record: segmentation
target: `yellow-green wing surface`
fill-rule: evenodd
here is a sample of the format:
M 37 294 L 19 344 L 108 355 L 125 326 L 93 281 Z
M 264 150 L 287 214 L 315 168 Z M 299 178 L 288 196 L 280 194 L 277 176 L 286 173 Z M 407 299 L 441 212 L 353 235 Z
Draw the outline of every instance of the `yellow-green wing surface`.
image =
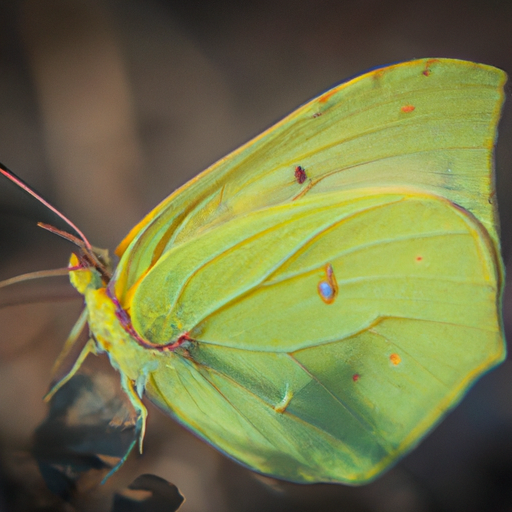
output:
M 506 74 L 489 66 L 447 59 L 424 59 L 376 70 L 337 87 L 309 103 L 175 192 L 136 226 L 118 250 L 122 257 L 109 289 L 130 319 L 128 333 L 136 332 L 133 342 L 103 343 L 115 367 L 160 406 L 213 445 L 256 471 L 299 482 L 363 482 L 372 478 L 409 449 L 453 406 L 476 378 L 505 357 L 500 308 L 503 281 L 493 184 L 493 151 Z
M 450 59 L 423 59 L 375 70 L 336 87 L 308 103 L 252 141 L 218 162 L 171 195 L 135 227 L 118 249 L 120 255 L 131 245 L 127 256 L 122 259 L 118 268 L 116 292 L 125 307 L 129 309 L 132 289 L 165 251 L 208 229 L 255 210 L 300 199 L 314 194 L 365 187 L 411 185 L 447 198 L 471 212 L 482 222 L 493 240 L 497 243 L 495 203 L 492 172 L 493 152 L 506 75 L 501 70 L 480 64 Z M 304 181 L 295 177 L 297 166 L 304 170 Z
M 364 190 L 360 195 L 353 192 L 318 195 L 302 202 L 274 207 L 247 216 L 168 251 L 147 277 L 156 294 L 134 298 L 132 322 L 138 333 L 159 344 L 176 338 L 172 331 L 179 326 L 194 341 L 148 370 L 147 395 L 200 435 L 246 465 L 261 472 L 296 481 L 362 482 L 376 475 L 413 444 L 455 403 L 473 379 L 505 357 L 497 299 L 501 284 L 498 260 L 492 241 L 474 217 L 443 199 L 401 190 L 392 191 Z M 328 304 L 318 284 L 328 282 L 336 283 L 333 300 Z M 160 289 L 175 299 L 168 312 L 160 311 Z

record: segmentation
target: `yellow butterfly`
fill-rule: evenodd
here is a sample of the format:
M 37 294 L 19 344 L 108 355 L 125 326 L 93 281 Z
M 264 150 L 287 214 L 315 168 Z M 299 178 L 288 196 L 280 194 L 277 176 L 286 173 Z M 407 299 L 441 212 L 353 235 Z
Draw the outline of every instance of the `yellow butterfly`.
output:
M 84 297 L 86 306 L 64 349 L 65 354 L 87 324 L 92 335 L 69 374 L 57 384 L 56 390 L 72 376 L 88 354 L 106 352 L 138 414 L 142 441 L 147 413 L 141 399 L 146 396 L 202 438 L 253 470 L 290 481 L 359 483 L 371 480 L 409 450 L 457 403 L 476 378 L 505 358 L 501 310 L 503 267 L 500 257 L 493 175 L 493 152 L 506 75 L 494 67 L 448 59 L 423 59 L 374 70 L 325 92 L 173 193 L 135 227 L 118 247 L 119 264 L 112 274 L 105 256 L 96 250 L 73 224 L 79 238 L 67 235 L 82 249 L 71 257 L 69 272 L 72 283 Z

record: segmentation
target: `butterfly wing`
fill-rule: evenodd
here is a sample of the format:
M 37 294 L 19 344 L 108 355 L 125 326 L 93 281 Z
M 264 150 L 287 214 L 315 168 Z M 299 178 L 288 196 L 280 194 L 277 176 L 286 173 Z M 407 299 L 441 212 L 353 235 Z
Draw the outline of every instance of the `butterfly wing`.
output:
M 164 255 L 141 284 L 154 292 L 134 295 L 132 322 L 138 333 L 158 344 L 175 339 L 173 329 L 184 329 L 192 340 L 185 348 L 167 354 L 150 370 L 145 392 L 154 401 L 202 437 L 247 466 L 260 472 L 299 482 L 333 481 L 358 483 L 372 478 L 419 440 L 459 398 L 476 377 L 505 357 L 498 301 L 501 285 L 500 267 L 493 243 L 475 217 L 444 199 L 403 190 L 389 191 L 376 190 L 318 195 L 299 203 L 278 206 L 254 213 L 203 234 Z M 321 283 L 332 286 L 333 298 L 329 302 Z
M 196 235 L 246 213 L 274 205 L 298 200 L 316 193 L 354 188 L 413 185 L 427 191 L 447 198 L 472 212 L 483 224 L 497 244 L 496 217 L 492 169 L 494 146 L 506 75 L 494 67 L 449 59 L 423 59 L 375 70 L 338 86 L 306 104 L 273 127 L 218 162 L 172 194 L 140 222 L 119 246 L 117 254 L 122 255 L 130 247 L 117 270 L 116 293 L 126 309 L 130 309 L 130 298 L 141 279 L 166 251 Z M 297 167 L 304 170 L 304 177 L 297 178 Z
M 168 344 L 185 333 L 192 341 L 173 352 L 148 352 L 147 361 L 128 354 L 120 371 L 131 375 L 144 366 L 147 396 L 201 436 L 242 463 L 264 473 L 296 481 L 362 482 L 373 477 L 414 444 L 461 396 L 475 378 L 504 358 L 500 311 L 502 269 L 499 257 L 492 169 L 493 150 L 503 93 L 504 73 L 488 66 L 446 59 L 411 62 L 376 70 L 331 90 L 306 105 L 175 192 L 136 226 L 118 250 L 122 257 L 112 283 L 116 295 L 138 334 L 153 343 Z

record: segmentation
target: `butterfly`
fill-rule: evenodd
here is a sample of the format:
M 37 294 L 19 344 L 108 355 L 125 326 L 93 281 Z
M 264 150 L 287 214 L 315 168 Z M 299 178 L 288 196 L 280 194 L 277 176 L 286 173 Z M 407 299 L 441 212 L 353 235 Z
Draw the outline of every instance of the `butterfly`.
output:
M 136 225 L 117 248 L 119 262 L 114 271 L 106 253 L 95 249 L 76 226 L 66 219 L 76 235 L 45 226 L 77 244 L 68 268 L 71 283 L 84 297 L 85 307 L 62 353 L 68 354 L 83 330 L 91 335 L 67 374 L 54 386 L 53 393 L 73 376 L 88 354 L 107 354 L 137 414 L 141 447 L 147 414 L 143 395 L 219 450 L 255 471 L 288 481 L 362 483 L 373 479 L 416 445 L 462 397 L 475 380 L 506 357 L 500 306 L 504 283 L 493 176 L 493 154 L 506 74 L 494 67 L 451 59 L 421 59 L 372 70 L 320 95 L 174 192 Z M 4 167 L 1 172 L 24 186 Z

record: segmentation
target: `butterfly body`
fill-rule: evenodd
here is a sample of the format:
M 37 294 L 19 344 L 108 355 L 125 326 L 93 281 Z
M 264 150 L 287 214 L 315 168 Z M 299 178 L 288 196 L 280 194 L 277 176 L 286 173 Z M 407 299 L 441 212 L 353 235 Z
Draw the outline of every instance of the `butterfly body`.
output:
M 476 378 L 505 358 L 500 304 L 503 286 L 492 172 L 492 157 L 505 73 L 488 66 L 446 59 L 424 59 L 375 70 L 324 93 L 172 194 L 149 214 L 131 232 L 117 250 L 121 260 L 110 281 L 77 255 L 70 262 L 72 284 L 84 295 L 91 339 L 67 379 L 89 352 L 106 352 L 141 420 L 142 436 L 147 412 L 141 400 L 143 394 L 204 439 L 243 464 L 259 472 L 297 482 L 363 483 L 375 477 L 414 445 L 456 404 Z

